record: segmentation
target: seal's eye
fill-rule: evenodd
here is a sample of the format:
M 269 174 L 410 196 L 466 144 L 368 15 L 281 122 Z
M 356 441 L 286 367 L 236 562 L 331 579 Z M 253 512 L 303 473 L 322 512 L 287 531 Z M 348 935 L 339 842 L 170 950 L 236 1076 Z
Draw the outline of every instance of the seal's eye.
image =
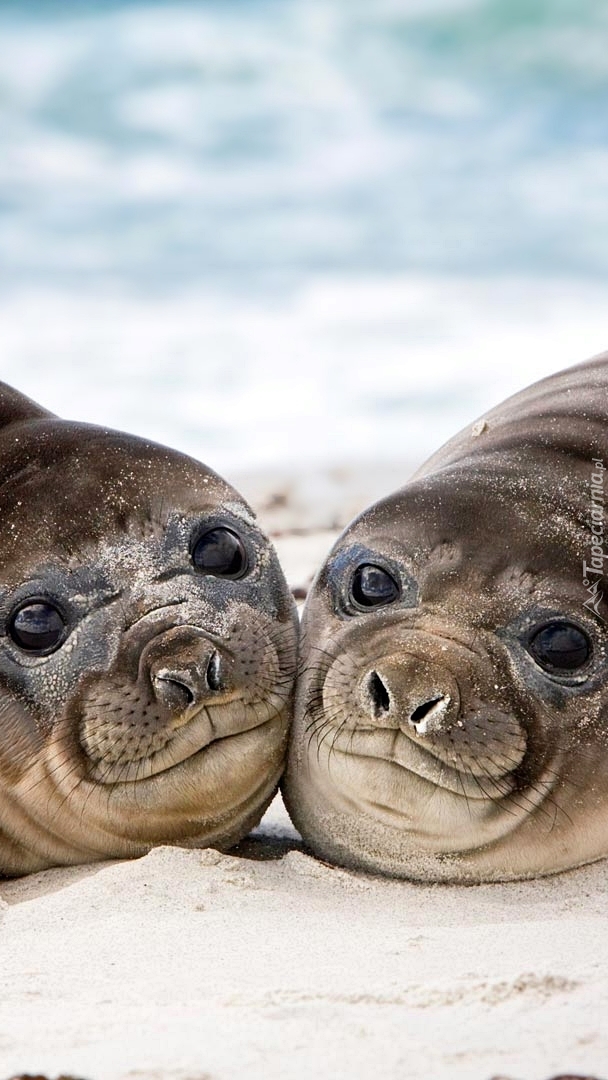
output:
M 356 569 L 352 579 L 351 588 L 351 598 L 358 607 L 368 608 L 390 604 L 400 597 L 400 588 L 392 576 L 382 567 L 372 564 L 362 564 Z
M 533 658 L 540 666 L 548 671 L 568 672 L 581 668 L 590 658 L 592 651 L 591 641 L 579 627 L 567 621 L 556 621 L 544 625 L 534 633 L 528 644 L 528 648 Z
M 206 574 L 225 578 L 236 579 L 242 577 L 246 573 L 248 566 L 247 554 L 243 543 L 236 533 L 226 527 L 216 527 L 202 534 L 197 540 L 192 551 L 192 560 L 196 568 Z
M 41 654 L 50 653 L 57 649 L 64 640 L 66 629 L 66 624 L 59 610 L 52 603 L 37 600 L 20 606 L 11 616 L 8 623 L 8 634 L 19 648 L 27 652 Z

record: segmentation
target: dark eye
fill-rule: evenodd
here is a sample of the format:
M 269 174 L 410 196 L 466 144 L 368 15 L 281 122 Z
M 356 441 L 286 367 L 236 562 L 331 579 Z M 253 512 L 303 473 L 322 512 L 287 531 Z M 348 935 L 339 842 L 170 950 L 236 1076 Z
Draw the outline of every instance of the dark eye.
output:
M 196 568 L 204 573 L 215 576 L 233 579 L 242 577 L 246 572 L 248 563 L 246 551 L 244 545 L 236 533 L 224 527 L 217 527 L 210 530 L 199 537 L 192 551 L 192 560 Z
M 37 653 L 42 654 L 51 652 L 58 648 L 64 639 L 66 630 L 66 623 L 60 612 L 53 604 L 43 601 L 25 603 L 13 613 L 8 622 L 8 634 L 19 648 L 30 653 Z
M 351 588 L 351 597 L 357 606 L 367 608 L 390 604 L 400 597 L 400 588 L 392 576 L 382 567 L 372 564 L 363 564 L 356 569 L 352 579 Z
M 555 621 L 542 627 L 535 632 L 529 641 L 528 650 L 539 665 L 549 671 L 574 671 L 586 664 L 592 654 L 592 647 L 589 638 L 578 626 L 566 621 Z

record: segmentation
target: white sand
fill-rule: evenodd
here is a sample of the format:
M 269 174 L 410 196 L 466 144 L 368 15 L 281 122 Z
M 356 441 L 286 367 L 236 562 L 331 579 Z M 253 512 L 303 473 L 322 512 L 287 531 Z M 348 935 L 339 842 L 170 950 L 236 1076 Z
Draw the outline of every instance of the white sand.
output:
M 169 1080 L 286 1080 L 309 1077 L 394 1080 L 485 1080 L 498 1075 L 521 1080 L 542 1080 L 562 1071 L 608 1077 L 608 862 L 537 882 L 473 887 L 428 887 L 353 874 L 321 864 L 298 850 L 298 839 L 278 799 L 240 857 L 163 847 L 140 860 L 49 871 L 0 886 L 0 1080 L 20 1072 L 67 1073 L 93 1080 L 165 1078 Z M 284 536 L 278 543 L 291 583 L 301 584 L 336 534 L 324 533 L 310 537 Z

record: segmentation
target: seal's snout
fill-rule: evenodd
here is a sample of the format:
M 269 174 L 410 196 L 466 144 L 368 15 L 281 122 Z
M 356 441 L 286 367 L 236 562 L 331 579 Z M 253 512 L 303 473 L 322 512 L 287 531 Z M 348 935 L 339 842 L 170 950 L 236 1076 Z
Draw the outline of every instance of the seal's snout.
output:
M 173 711 L 182 711 L 192 707 L 211 702 L 230 689 L 231 682 L 225 658 L 215 644 L 196 632 L 189 632 L 186 627 L 161 636 L 149 658 L 149 675 L 154 695 L 159 704 Z
M 363 677 L 360 696 L 366 713 L 376 722 L 389 721 L 420 736 L 446 729 L 454 718 L 458 708 L 458 692 L 453 677 L 439 666 L 409 654 L 386 658 Z

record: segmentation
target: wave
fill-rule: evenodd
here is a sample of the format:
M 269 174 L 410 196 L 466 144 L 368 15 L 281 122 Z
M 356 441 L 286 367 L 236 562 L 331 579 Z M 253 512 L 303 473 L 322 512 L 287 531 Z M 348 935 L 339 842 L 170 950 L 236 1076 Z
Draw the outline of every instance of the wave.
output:
M 608 210 L 603 185 L 608 153 L 606 6 L 602 0 L 557 5 L 551 0 L 516 5 L 510 0 L 287 0 L 93 3 L 87 0 L 10 3 L 0 3 L 0 116 L 4 148 L 0 160 L 1 284 L 61 282 L 92 287 L 118 280 L 142 291 L 180 289 L 195 279 L 226 289 L 291 290 L 313 274 L 463 274 L 599 275 L 608 270 Z

